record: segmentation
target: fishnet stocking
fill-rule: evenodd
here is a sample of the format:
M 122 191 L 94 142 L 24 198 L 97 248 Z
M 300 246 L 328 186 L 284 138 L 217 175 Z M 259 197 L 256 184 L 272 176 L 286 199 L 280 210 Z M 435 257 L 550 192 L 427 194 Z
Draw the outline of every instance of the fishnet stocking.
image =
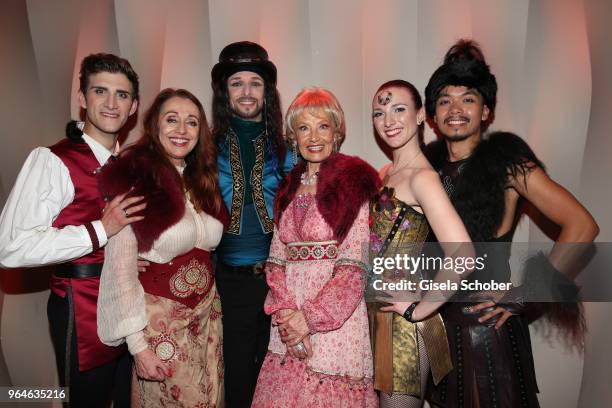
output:
M 395 393 L 390 395 L 382 392 L 381 391 L 379 400 L 381 408 L 422 408 L 424 403 L 424 399 L 428 377 L 430 370 L 429 362 L 425 345 L 419 330 L 417 330 L 417 341 L 419 352 L 419 357 L 421 389 L 421 398 L 407 394 L 403 394 Z

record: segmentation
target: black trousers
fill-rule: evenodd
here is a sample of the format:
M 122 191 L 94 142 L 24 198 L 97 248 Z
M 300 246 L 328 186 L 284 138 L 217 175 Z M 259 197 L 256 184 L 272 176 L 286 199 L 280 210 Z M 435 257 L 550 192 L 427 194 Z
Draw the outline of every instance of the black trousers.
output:
M 257 378 L 266 354 L 269 341 L 271 318 L 263 312 L 263 305 L 268 291 L 268 287 L 263 274 L 255 276 L 244 273 L 238 273 L 221 263 L 217 263 L 215 277 L 222 304 L 223 324 L 223 345 L 225 369 L 225 402 L 227 408 L 250 408 L 255 388 Z
M 64 405 L 73 408 L 105 408 L 110 406 L 112 400 L 114 408 L 130 408 L 131 369 L 132 363 L 131 358 L 127 352 L 119 359 L 87 371 L 80 372 L 76 340 L 76 327 L 74 323 L 74 315 L 72 303 L 72 295 L 69 288 L 67 295 L 63 298 L 52 292 L 48 301 L 47 310 L 51 335 L 55 351 L 60 385 L 69 387 L 69 404 Z

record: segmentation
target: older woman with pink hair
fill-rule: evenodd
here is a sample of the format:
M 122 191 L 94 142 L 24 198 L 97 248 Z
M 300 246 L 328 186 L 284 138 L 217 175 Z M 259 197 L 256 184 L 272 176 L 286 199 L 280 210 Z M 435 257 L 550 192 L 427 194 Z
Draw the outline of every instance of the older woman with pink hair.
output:
M 369 237 L 368 218 L 368 202 L 379 187 L 377 172 L 361 159 L 337 153 L 345 135 L 344 114 L 335 96 L 325 89 L 315 88 L 301 91 L 290 106 L 286 116 L 286 136 L 304 160 L 294 168 L 278 191 L 275 206 L 275 229 L 266 271 L 270 291 L 265 304 L 265 311 L 273 316 L 270 345 L 257 384 L 252 407 L 310 407 L 317 406 L 374 407 L 379 404 L 372 383 L 373 369 L 366 308 L 363 296 Z

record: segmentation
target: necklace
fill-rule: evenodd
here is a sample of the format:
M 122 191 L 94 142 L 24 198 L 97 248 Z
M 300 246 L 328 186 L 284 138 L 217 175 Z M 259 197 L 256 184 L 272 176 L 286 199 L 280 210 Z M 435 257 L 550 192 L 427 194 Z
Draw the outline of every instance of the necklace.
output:
M 422 152 L 419 150 L 416 155 L 413 156 L 406 164 L 402 166 L 397 169 L 394 168 L 389 170 L 387 174 L 390 176 L 392 176 L 396 174 L 400 171 L 410 166 Z
M 300 180 L 301 184 L 306 186 L 315 185 L 317 182 L 319 172 L 316 172 L 309 176 L 308 177 L 307 172 L 303 172 L 301 175 Z

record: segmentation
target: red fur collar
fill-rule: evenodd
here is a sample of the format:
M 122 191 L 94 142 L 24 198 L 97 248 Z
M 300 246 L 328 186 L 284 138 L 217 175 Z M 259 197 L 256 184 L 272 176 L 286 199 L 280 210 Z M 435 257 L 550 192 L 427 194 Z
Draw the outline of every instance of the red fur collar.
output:
M 334 232 L 334 238 L 342 242 L 352 226 L 362 204 L 370 199 L 379 189 L 381 184 L 377 171 L 360 158 L 348 156 L 337 152 L 331 156 L 325 161 L 321 163 L 315 197 L 318 209 L 324 219 L 332 228 Z M 306 168 L 306 163 L 299 163 L 290 173 L 280 186 L 278 190 L 275 202 L 274 221 L 278 224 L 282 214 L 294 197 L 300 185 L 300 177 Z
M 127 192 L 133 186 L 133 191 L 128 194 L 132 196 L 145 196 L 147 207 L 138 215 L 145 215 L 145 219 L 131 224 L 137 239 L 139 252 L 145 252 L 151 249 L 154 241 L 166 230 L 177 223 L 183 217 L 185 210 L 185 197 L 177 170 L 154 164 L 154 160 L 148 152 L 142 148 L 130 149 L 116 160 L 109 161 L 102 169 L 99 180 L 99 188 L 103 197 L 109 200 L 118 195 Z M 153 169 L 157 170 L 155 175 Z

